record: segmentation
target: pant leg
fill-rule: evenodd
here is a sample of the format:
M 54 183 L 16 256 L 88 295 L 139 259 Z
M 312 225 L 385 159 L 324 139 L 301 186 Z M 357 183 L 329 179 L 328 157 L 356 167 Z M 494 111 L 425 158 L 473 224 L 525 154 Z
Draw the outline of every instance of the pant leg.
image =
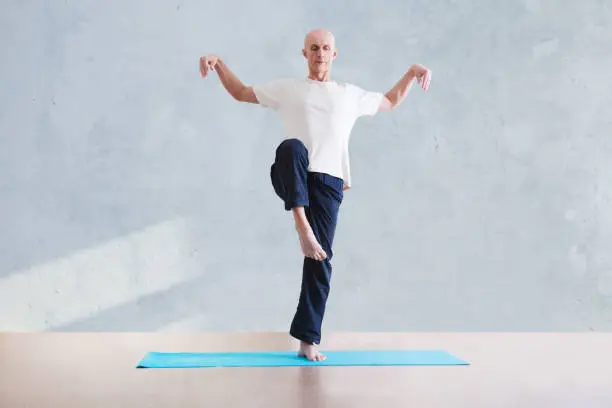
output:
M 319 261 L 309 258 L 304 258 L 301 288 L 297 309 L 290 328 L 290 334 L 295 338 L 313 344 L 319 344 L 321 339 L 321 330 L 330 288 L 332 272 L 333 241 L 337 223 L 339 208 L 343 198 L 343 180 L 326 174 L 316 173 L 309 173 L 308 178 L 309 198 L 310 206 L 305 209 L 306 215 L 317 239 L 328 256 L 325 260 Z
M 275 160 L 270 169 L 270 175 L 273 186 L 276 193 L 284 202 L 285 206 L 285 210 L 289 211 L 296 206 L 309 206 L 308 183 L 308 170 L 309 162 L 307 149 L 303 143 L 296 139 L 287 139 L 282 142 L 276 150 L 276 155 Z

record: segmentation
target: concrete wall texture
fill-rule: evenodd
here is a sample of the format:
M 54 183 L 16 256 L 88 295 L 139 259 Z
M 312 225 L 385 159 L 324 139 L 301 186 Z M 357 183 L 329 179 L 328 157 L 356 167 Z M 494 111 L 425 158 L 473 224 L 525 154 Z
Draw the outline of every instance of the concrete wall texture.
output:
M 271 188 L 268 171 L 282 134 L 277 114 L 259 106 L 236 103 L 223 89 L 216 74 L 202 81 L 197 67 L 200 55 L 218 53 L 246 85 L 306 73 L 306 64 L 300 53 L 305 32 L 323 26 L 336 34 L 339 50 L 332 77 L 386 93 L 415 61 L 433 69 L 433 80 L 428 94 L 416 85 L 400 108 L 358 121 L 352 134 L 351 151 L 354 188 L 346 193 L 336 236 L 333 281 L 323 333 L 335 331 L 604 331 L 612 329 L 612 93 L 612 3 L 602 0 L 563 2 L 548 0 L 366 2 L 270 0 L 246 1 L 3 1 L 0 38 L 0 232 L 0 331 L 286 331 L 298 300 L 302 259 L 292 220 Z

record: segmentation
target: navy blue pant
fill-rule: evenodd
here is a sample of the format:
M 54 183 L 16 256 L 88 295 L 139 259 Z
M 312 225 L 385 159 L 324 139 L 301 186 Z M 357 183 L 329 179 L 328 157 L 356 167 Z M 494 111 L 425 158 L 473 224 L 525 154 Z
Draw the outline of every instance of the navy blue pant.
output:
M 318 241 L 327 255 L 326 260 L 318 261 L 304 256 L 301 289 L 297 309 L 290 327 L 290 334 L 295 338 L 313 344 L 320 344 L 322 323 L 329 291 L 332 272 L 331 259 L 333 255 L 332 247 L 338 216 L 339 207 L 343 199 L 343 180 L 327 174 L 307 171 L 309 163 L 307 149 L 303 143 L 296 139 L 286 139 L 277 147 L 275 161 L 271 167 L 270 175 L 275 192 L 284 202 L 285 210 L 289 211 L 298 206 L 304 206 L 306 216 Z

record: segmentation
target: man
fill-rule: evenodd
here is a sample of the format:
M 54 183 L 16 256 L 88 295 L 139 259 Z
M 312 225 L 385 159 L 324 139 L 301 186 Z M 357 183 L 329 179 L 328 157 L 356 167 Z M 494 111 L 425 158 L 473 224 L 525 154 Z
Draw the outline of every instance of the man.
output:
M 339 208 L 345 191 L 351 187 L 348 145 L 351 130 L 358 117 L 396 108 L 404 99 L 416 78 L 427 92 L 431 79 L 431 71 L 418 64 L 412 66 L 393 88 L 385 94 L 367 91 L 348 83 L 338 83 L 331 80 L 331 66 L 337 54 L 334 36 L 328 31 L 317 28 L 306 35 L 302 52 L 308 63 L 309 75 L 303 79 L 284 79 L 253 87 L 244 85 L 216 54 L 200 57 L 200 72 L 204 79 L 210 70 L 216 71 L 225 89 L 238 101 L 262 105 L 278 112 L 284 123 L 284 139 L 277 148 L 275 160 L 270 169 L 271 182 L 277 195 L 282 199 L 286 210 L 292 212 L 304 258 L 301 291 L 296 312 L 289 333 L 300 342 L 299 355 L 313 361 L 321 361 L 326 358 L 317 348 L 321 338 L 321 329 L 327 298 L 330 290 L 332 246 Z

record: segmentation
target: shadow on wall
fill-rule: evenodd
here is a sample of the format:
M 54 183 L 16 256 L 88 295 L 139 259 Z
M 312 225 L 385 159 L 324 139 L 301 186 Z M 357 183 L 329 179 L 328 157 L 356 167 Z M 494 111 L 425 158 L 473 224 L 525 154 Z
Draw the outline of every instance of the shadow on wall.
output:
M 141 241 L 147 240 L 162 248 L 164 237 L 171 236 L 167 241 L 168 246 L 153 255 L 147 273 L 130 275 L 129 264 L 111 274 L 121 280 L 117 292 L 113 292 L 113 284 L 100 285 L 105 291 L 96 291 L 94 279 L 86 279 L 91 296 L 72 307 L 64 300 L 63 304 L 56 303 L 53 308 L 41 305 L 42 311 L 54 309 L 59 315 L 53 316 L 58 323 L 46 324 L 46 331 L 58 332 L 85 331 L 130 331 L 257 330 L 273 327 L 280 331 L 285 329 L 292 314 L 299 290 L 299 273 L 283 275 L 270 266 L 269 253 L 247 244 L 256 240 L 252 234 L 245 234 L 246 240 L 222 238 L 217 245 L 200 250 L 196 245 L 203 237 L 193 230 L 191 220 L 166 223 L 154 230 L 150 229 L 142 234 Z M 282 234 L 278 234 L 278 241 L 272 244 L 290 254 L 287 260 L 280 256 L 274 263 L 300 264 L 289 258 L 294 255 L 282 240 Z M 293 289 L 280 291 L 274 285 L 268 285 L 263 289 L 253 289 L 266 280 L 282 287 Z M 268 301 L 262 302 L 261 295 L 267 296 Z M 218 251 L 211 255 L 208 251 Z
M 170 288 L 142 296 L 132 302 L 119 305 L 97 313 L 93 316 L 80 319 L 72 322 L 51 327 L 46 331 L 59 332 L 105 331 L 131 332 L 146 331 L 157 331 L 177 321 L 186 319 L 190 321 L 190 330 L 199 325 L 209 325 L 215 318 L 215 305 L 222 304 L 225 295 L 216 291 L 205 290 L 218 281 L 213 274 L 202 274 L 202 275 L 171 286 Z M 205 292 L 212 295 L 204 295 Z
M 0 298 L 12 307 L 0 309 L 0 330 L 19 331 L 150 331 L 180 329 L 194 330 L 214 328 L 229 329 L 257 329 L 274 325 L 284 328 L 296 301 L 299 289 L 300 273 L 284 274 L 278 270 L 278 265 L 298 265 L 294 241 L 288 242 L 281 231 L 259 234 L 248 232 L 241 237 L 220 234 L 217 230 L 207 228 L 205 220 L 193 217 L 170 220 L 58 260 L 34 267 L 27 271 L 0 280 Z M 253 243 L 267 236 L 273 237 L 269 244 L 288 256 L 278 256 L 271 260 L 269 251 L 263 251 Z M 263 282 L 275 282 L 262 289 L 253 290 Z M 262 294 L 272 301 L 261 302 Z M 292 289 L 279 291 L 275 285 Z
M 32 164 L 27 179 L 14 184 L 3 193 L 0 203 L 0 214 L 3 233 L 0 237 L 0 278 L 4 278 L 28 267 L 70 254 L 83 248 L 90 248 L 116 237 L 120 237 L 167 219 L 194 211 L 222 211 L 222 206 L 206 197 L 206 190 L 224 194 L 223 178 L 201 176 L 213 173 L 216 163 L 213 150 L 207 148 L 207 135 L 182 123 L 173 112 L 182 108 L 171 103 L 156 110 L 148 106 L 150 93 L 141 89 L 127 96 L 108 113 L 97 120 L 86 134 L 66 134 L 54 133 L 52 124 L 41 124 L 39 128 L 50 130 L 41 146 L 33 146 L 27 153 L 31 156 L 18 159 Z

